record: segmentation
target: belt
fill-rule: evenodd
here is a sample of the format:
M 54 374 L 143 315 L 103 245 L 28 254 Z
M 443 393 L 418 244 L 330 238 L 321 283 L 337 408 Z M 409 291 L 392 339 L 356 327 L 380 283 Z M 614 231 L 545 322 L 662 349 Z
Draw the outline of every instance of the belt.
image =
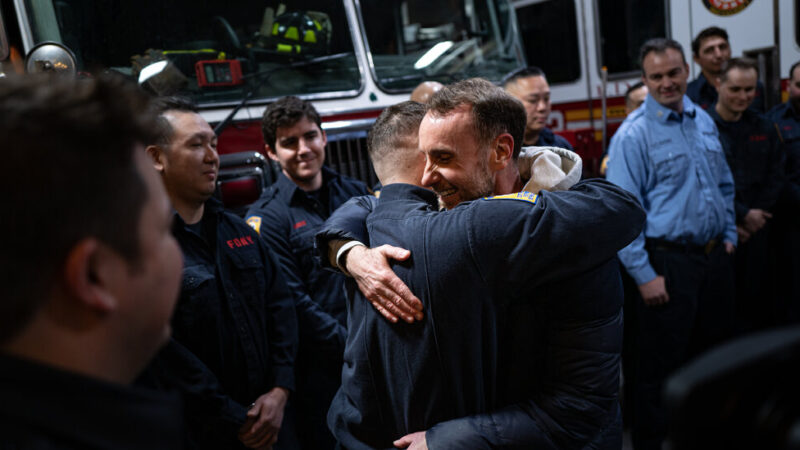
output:
M 669 251 L 687 254 L 696 254 L 708 256 L 716 247 L 721 241 L 719 238 L 712 239 L 704 244 L 683 243 L 666 240 L 658 238 L 646 238 L 645 248 L 649 250 L 656 250 Z

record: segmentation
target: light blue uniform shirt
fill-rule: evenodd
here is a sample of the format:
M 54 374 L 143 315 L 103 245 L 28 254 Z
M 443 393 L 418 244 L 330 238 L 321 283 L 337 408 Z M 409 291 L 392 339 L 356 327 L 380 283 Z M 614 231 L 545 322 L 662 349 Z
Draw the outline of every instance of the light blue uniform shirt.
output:
M 685 95 L 683 99 L 683 114 L 678 113 L 660 104 L 648 95 L 643 105 L 631 114 L 615 134 L 610 143 L 607 179 L 637 196 L 647 214 L 645 229 L 632 243 L 619 252 L 619 257 L 638 285 L 653 280 L 657 275 L 650 264 L 645 247 L 645 238 L 658 238 L 676 242 L 702 245 L 715 238 L 737 244 L 734 207 L 734 183 L 718 137 L 718 131 L 712 119 Z

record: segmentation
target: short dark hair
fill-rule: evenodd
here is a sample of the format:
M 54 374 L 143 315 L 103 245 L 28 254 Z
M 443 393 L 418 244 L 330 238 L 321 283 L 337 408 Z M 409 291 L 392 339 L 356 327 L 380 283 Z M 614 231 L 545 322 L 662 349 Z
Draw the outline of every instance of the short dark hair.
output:
M 0 190 L 6 194 L 5 210 L 0 225 L 0 237 L 3 256 L 0 265 L 3 280 L 0 284 L 0 342 L 7 340 L 22 330 L 46 300 L 71 249 L 82 239 L 94 237 L 106 244 L 135 265 L 140 259 L 139 218 L 148 195 L 146 185 L 135 163 L 134 151 L 152 138 L 153 118 L 149 108 L 149 98 L 134 84 L 118 77 L 78 80 L 40 76 L 18 76 L 2 79 L 0 85 L 0 147 L 5 150 L 3 160 L 5 172 L 0 179 Z
M 167 147 L 171 141 L 174 130 L 170 122 L 163 115 L 168 111 L 174 111 L 196 113 L 200 112 L 197 105 L 187 98 L 178 96 L 166 96 L 157 98 L 152 104 L 152 110 L 156 118 L 156 125 L 155 132 L 156 138 L 155 143 L 163 147 Z
M 727 78 L 729 72 L 734 69 L 746 70 L 750 69 L 755 70 L 757 77 L 759 72 L 757 64 L 754 60 L 744 57 L 740 57 L 738 58 L 732 58 L 726 61 L 722 65 L 721 70 L 719 76 L 720 80 L 724 82 Z
M 712 26 L 700 31 L 692 42 L 691 46 L 692 50 L 694 56 L 698 56 L 703 41 L 711 37 L 718 37 L 722 38 L 727 42 L 729 42 L 729 37 L 727 31 L 723 29 L 716 26 Z
M 635 91 L 643 87 L 644 87 L 644 83 L 641 81 L 639 81 L 634 84 L 628 87 L 625 93 L 624 97 L 626 102 L 630 100 L 630 95 Z
M 683 63 L 686 63 L 685 55 L 682 47 L 680 43 L 672 39 L 666 38 L 653 38 L 646 41 L 640 48 L 640 64 L 642 68 L 642 72 L 644 73 L 644 67 L 643 63 L 646 56 L 651 53 L 663 53 L 670 48 L 678 51 L 681 55 Z
M 413 101 L 405 101 L 386 108 L 379 116 L 368 132 L 367 139 L 367 146 L 368 152 L 380 176 L 382 176 L 384 162 L 392 163 L 395 159 L 403 159 L 408 155 L 396 155 L 396 151 L 410 135 L 416 136 L 421 122 L 426 112 L 426 105 Z
M 319 114 L 311 103 L 294 96 L 285 96 L 267 106 L 262 118 L 262 132 L 265 143 L 274 150 L 276 142 L 277 129 L 283 127 L 288 127 L 294 125 L 304 118 L 314 122 L 321 129 L 321 120 Z
M 800 67 L 800 61 L 796 61 L 790 68 L 789 73 L 789 80 L 791 80 L 793 76 L 794 71 L 799 65 Z
M 513 159 L 517 158 L 521 149 L 526 123 L 526 112 L 521 102 L 503 90 L 487 80 L 480 78 L 471 78 L 445 86 L 431 97 L 426 105 L 429 112 L 442 116 L 463 105 L 471 105 L 471 114 L 477 137 L 483 144 L 488 144 L 501 133 L 509 133 L 514 139 Z
M 503 78 L 500 84 L 505 88 L 510 84 L 520 79 L 529 77 L 540 76 L 546 79 L 546 76 L 544 72 L 541 68 L 534 66 L 528 66 L 516 70 L 510 73 Z

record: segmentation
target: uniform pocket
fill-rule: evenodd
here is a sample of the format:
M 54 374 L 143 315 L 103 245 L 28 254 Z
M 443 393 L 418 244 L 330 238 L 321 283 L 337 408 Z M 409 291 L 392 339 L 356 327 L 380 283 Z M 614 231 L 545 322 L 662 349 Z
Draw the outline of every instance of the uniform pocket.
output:
M 655 152 L 651 153 L 651 157 L 655 166 L 656 176 L 660 182 L 668 184 L 681 184 L 687 173 L 689 166 L 688 156 L 683 151 L 665 148 Z
M 234 269 L 232 276 L 235 289 L 241 293 L 245 298 L 247 302 L 253 304 L 263 302 L 265 293 L 265 288 L 266 284 L 262 261 L 258 252 L 254 248 L 251 252 L 244 249 L 239 249 L 239 251 L 232 252 L 229 256 Z
M 201 265 L 197 265 L 184 268 L 183 273 L 181 295 L 173 317 L 173 326 L 176 337 L 182 340 L 189 339 L 199 329 L 205 326 L 203 318 L 214 313 L 214 300 L 217 296 L 215 278 L 213 268 Z
M 721 144 L 718 139 L 707 137 L 703 137 L 703 144 L 705 148 L 705 155 L 709 165 L 712 174 L 718 178 L 723 170 L 728 167 L 726 159 Z

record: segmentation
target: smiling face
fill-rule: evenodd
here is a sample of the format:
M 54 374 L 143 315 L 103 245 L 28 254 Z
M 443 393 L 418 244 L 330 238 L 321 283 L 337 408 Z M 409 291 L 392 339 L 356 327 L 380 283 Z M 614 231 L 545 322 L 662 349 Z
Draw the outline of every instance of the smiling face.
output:
M 506 86 L 506 91 L 513 96 L 522 102 L 525 109 L 527 118 L 524 143 L 527 145 L 534 143 L 539 134 L 546 126 L 551 110 L 550 93 L 550 89 L 546 79 L 542 76 L 532 76 L 517 79 Z
M 698 54 L 694 56 L 694 61 L 701 67 L 704 72 L 711 74 L 719 74 L 722 68 L 722 64 L 731 57 L 731 50 L 728 41 L 722 37 L 718 36 L 712 36 L 702 40 L 698 50 Z M 712 83 L 714 80 L 707 80 Z
M 648 89 L 648 93 L 659 103 L 666 107 L 681 112 L 683 104 L 682 100 L 687 88 L 688 73 L 688 65 L 684 62 L 681 54 L 677 49 L 668 48 L 662 52 L 652 51 L 646 55 L 642 63 L 643 71 L 642 80 Z
M 734 115 L 742 114 L 749 107 L 756 95 L 757 73 L 755 69 L 748 69 L 732 68 L 727 73 L 725 79 L 721 81 L 718 89 L 719 97 L 719 105 Z
M 163 157 L 157 167 L 162 173 L 165 186 L 170 196 L 193 204 L 205 202 L 215 191 L 219 164 L 219 158 L 216 150 L 217 142 L 216 136 L 206 121 L 197 113 L 171 110 L 164 113 L 164 117 L 169 121 L 172 131 L 172 135 L 167 147 L 162 153 Z
M 490 151 L 485 145 L 481 144 L 474 129 L 470 105 L 462 105 L 443 116 L 433 115 L 429 111 L 424 117 L 419 129 L 419 147 L 426 157 L 426 163 L 422 178 L 422 185 L 433 189 L 440 197 L 442 204 L 449 209 L 464 201 L 472 200 L 492 194 L 494 186 L 494 175 L 489 166 Z
M 275 148 L 266 145 L 269 157 L 279 163 L 284 174 L 302 189 L 309 191 L 319 189 L 322 182 L 322 175 L 321 171 L 325 158 L 325 146 L 327 142 L 326 135 L 315 122 L 306 117 L 302 117 L 299 121 L 290 126 L 278 127 L 276 131 Z

